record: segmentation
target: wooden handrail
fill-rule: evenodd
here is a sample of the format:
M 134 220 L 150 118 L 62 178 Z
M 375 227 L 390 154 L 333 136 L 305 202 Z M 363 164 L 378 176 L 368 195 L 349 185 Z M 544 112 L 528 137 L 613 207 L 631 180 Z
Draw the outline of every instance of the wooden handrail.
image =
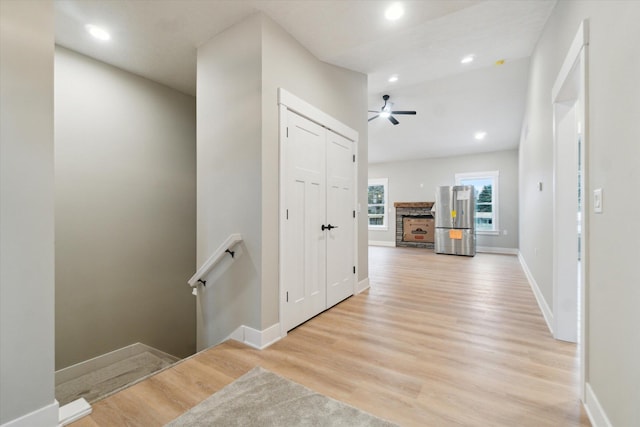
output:
M 214 252 L 189 280 L 188 284 L 193 288 L 197 287 L 198 282 L 202 280 L 220 260 L 228 252 L 233 258 L 234 254 L 230 249 L 243 240 L 241 234 L 231 234 Z

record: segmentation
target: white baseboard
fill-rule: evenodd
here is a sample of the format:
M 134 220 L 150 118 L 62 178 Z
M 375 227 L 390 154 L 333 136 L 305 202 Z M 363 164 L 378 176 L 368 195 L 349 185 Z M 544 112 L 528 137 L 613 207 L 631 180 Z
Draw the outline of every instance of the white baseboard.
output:
M 35 426 L 50 427 L 54 427 L 58 425 L 59 409 L 59 403 L 54 399 L 54 402 L 22 416 L 2 424 L 0 427 L 31 427 Z
M 242 325 L 235 330 L 228 338 L 236 340 L 254 348 L 262 350 L 268 347 L 278 341 L 282 338 L 279 323 L 273 325 L 262 331 L 254 329 L 248 326 Z
M 554 334 L 553 329 L 554 321 L 553 317 L 553 313 L 549 307 L 540 290 L 535 279 L 529 269 L 521 253 L 518 251 L 518 258 L 532 290 L 537 301 L 539 307 L 547 324 L 548 328 L 552 335 Z
M 355 294 L 358 294 L 369 288 L 370 286 L 369 278 L 368 277 L 357 283 L 357 288 Z
M 181 359 L 139 342 L 130 345 L 90 359 L 59 370 L 55 372 L 55 384 L 58 385 L 83 375 L 97 370 L 144 352 L 149 352 L 160 357 L 170 357 L 177 361 Z
M 481 246 L 477 246 L 479 247 L 476 247 L 476 252 L 487 253 L 499 254 L 512 255 L 518 255 L 519 251 L 515 248 L 492 247 Z
M 92 413 L 92 409 L 90 405 L 84 398 L 80 398 L 73 401 L 59 408 L 59 416 L 58 427 L 62 427 L 72 423 Z
M 586 385 L 584 406 L 589 419 L 593 427 L 612 427 L 612 425 L 589 383 L 587 381 Z
M 367 242 L 369 246 L 378 246 L 395 247 L 396 245 L 395 241 L 392 242 L 388 241 L 371 241 L 371 240 Z

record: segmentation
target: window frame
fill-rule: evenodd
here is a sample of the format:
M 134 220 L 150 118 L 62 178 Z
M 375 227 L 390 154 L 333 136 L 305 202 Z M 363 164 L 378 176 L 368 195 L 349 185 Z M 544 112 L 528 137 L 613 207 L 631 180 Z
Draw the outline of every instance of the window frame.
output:
M 367 204 L 367 222 L 369 230 L 378 231 L 387 231 L 389 228 L 389 203 L 388 182 L 388 178 L 374 178 L 368 180 L 367 195 L 367 201 L 368 199 L 369 191 L 369 187 L 374 186 L 378 186 L 382 185 L 384 190 L 384 204 Z M 371 225 L 369 221 L 369 206 L 384 206 L 383 223 L 382 225 Z
M 455 179 L 456 185 L 468 185 L 462 182 L 464 180 L 485 180 L 489 179 L 493 181 L 491 195 L 492 193 L 492 214 L 493 212 L 492 220 L 493 230 L 479 230 L 476 224 L 475 230 L 476 234 L 487 235 L 500 235 L 499 220 L 499 170 L 495 171 L 474 172 L 460 173 L 455 173 Z M 476 200 L 476 206 L 477 204 L 477 198 Z

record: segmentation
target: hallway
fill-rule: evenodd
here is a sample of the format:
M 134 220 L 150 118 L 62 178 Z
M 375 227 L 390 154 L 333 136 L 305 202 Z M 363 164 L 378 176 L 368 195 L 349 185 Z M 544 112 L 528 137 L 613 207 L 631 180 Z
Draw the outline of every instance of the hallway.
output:
M 561 426 L 590 425 L 578 397 L 578 369 L 575 345 L 555 340 L 551 337 L 516 257 L 481 253 L 472 258 L 437 255 L 425 250 L 405 248 L 369 247 L 371 289 L 345 301 L 290 332 L 289 336 L 261 352 L 231 341 L 205 351 L 143 382 L 96 403 L 91 416 L 77 422 L 73 426 L 163 425 L 254 367 L 258 365 L 322 393 L 404 426 L 498 425 L 503 426 Z

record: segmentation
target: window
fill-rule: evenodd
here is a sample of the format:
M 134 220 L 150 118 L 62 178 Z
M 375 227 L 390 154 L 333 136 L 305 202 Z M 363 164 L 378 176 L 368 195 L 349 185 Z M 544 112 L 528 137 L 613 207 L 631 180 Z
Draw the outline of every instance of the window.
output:
M 475 193 L 476 212 L 475 214 L 476 232 L 479 234 L 499 234 L 498 217 L 499 174 L 498 170 L 489 172 L 459 173 L 455 175 L 456 185 L 473 185 Z
M 376 230 L 388 230 L 388 179 L 384 178 L 382 179 L 370 179 L 368 183 L 368 217 L 369 229 Z

